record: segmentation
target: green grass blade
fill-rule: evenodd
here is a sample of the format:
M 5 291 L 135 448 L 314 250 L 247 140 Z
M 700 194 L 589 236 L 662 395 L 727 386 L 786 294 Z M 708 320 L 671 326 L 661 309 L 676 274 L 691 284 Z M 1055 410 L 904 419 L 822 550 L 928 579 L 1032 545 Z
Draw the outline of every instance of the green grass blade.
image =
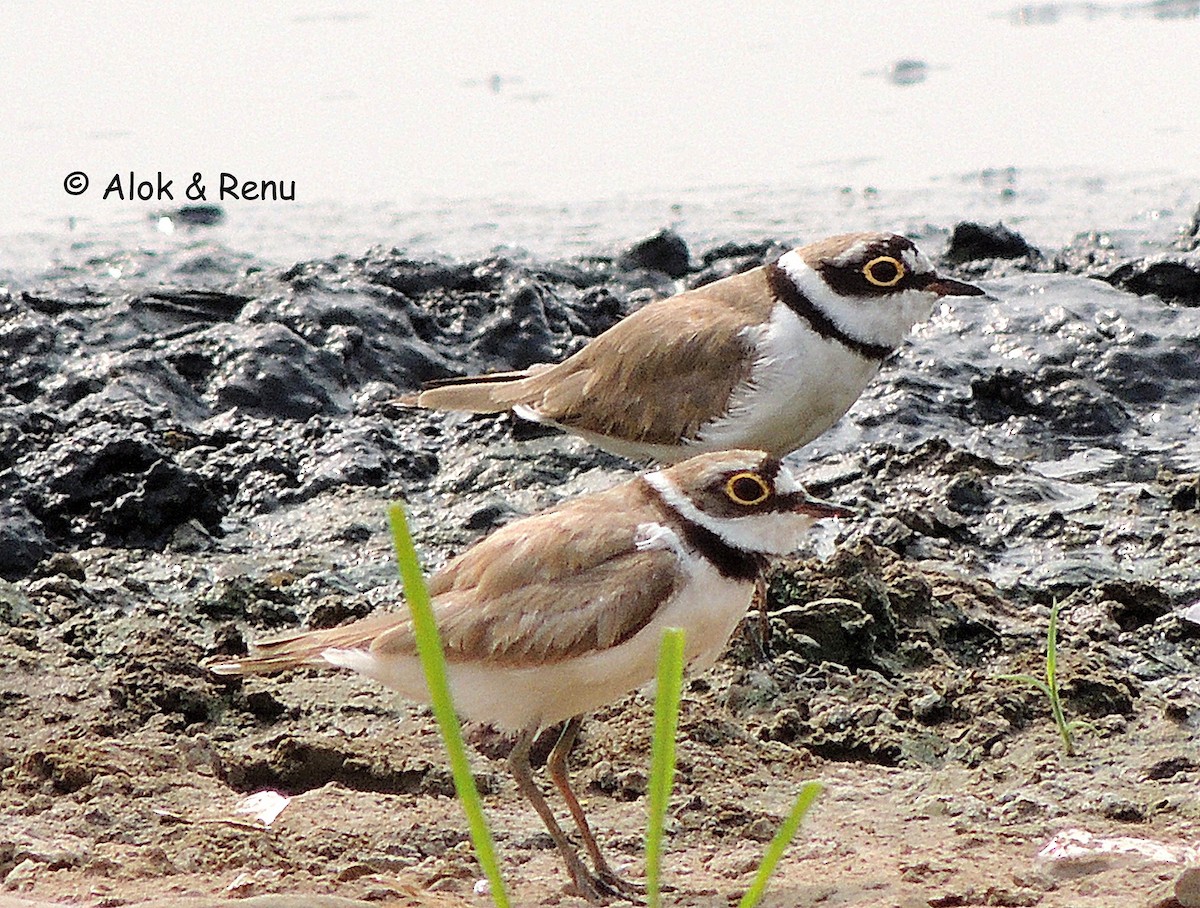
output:
M 790 812 L 768 847 L 751 886 L 739 902 L 738 908 L 754 908 L 763 897 L 770 878 L 777 866 L 784 852 L 794 837 L 811 805 L 823 790 L 822 783 L 811 781 L 803 785 Z
M 1018 681 L 1034 686 L 1047 697 L 1052 716 L 1063 743 L 1065 753 L 1069 756 L 1074 756 L 1074 730 L 1085 728 L 1087 724 L 1077 720 L 1068 722 L 1063 708 L 1057 680 L 1057 669 L 1058 625 L 1061 603 L 1056 599 L 1050 610 L 1046 642 L 1045 667 L 1045 681 L 1026 674 L 1006 674 L 997 676 L 1002 680 Z
M 394 504 L 389 507 L 390 526 L 406 599 L 412 616 L 417 647 L 431 697 L 433 710 L 445 744 L 458 796 L 466 815 L 477 858 L 490 884 L 492 899 L 497 908 L 510 908 L 494 846 L 467 756 L 458 719 L 452 702 L 445 659 L 426 584 L 412 540 L 403 506 Z
M 661 861 L 665 816 L 673 784 L 675 765 L 675 746 L 681 695 L 684 654 L 684 631 L 679 628 L 669 628 L 663 632 L 658 663 L 655 708 L 655 720 L 648 797 L 648 826 L 646 840 L 647 899 L 649 908 L 658 908 L 661 904 Z
M 1057 679 L 1057 658 L 1058 622 L 1061 603 L 1056 600 L 1052 606 L 1050 613 L 1047 646 L 1046 671 L 1048 684 L 1050 691 L 1050 702 L 1052 713 L 1064 745 L 1065 753 L 1069 756 L 1074 756 L 1074 748 L 1072 723 L 1067 722 L 1061 702 Z
M 1056 600 L 1053 604 L 1050 611 L 1047 638 L 1046 663 L 1046 678 L 1048 686 L 1053 690 L 1057 690 L 1056 680 L 1057 666 L 1057 632 L 1060 603 Z
M 1052 698 L 1053 694 L 1050 687 L 1042 680 L 1026 674 L 1003 674 L 995 676 L 1000 680 L 1016 681 L 1024 683 L 1034 687 L 1044 694 L 1048 698 Z

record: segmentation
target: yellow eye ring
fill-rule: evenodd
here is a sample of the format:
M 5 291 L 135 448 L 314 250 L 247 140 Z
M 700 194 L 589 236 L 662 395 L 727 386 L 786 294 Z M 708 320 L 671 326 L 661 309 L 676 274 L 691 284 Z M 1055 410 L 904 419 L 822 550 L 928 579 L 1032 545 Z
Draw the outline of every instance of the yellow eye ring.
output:
M 896 258 L 889 256 L 880 256 L 868 262 L 861 271 L 868 281 L 875 286 L 887 288 L 897 285 L 904 277 L 906 273 L 905 266 Z M 876 275 L 875 270 L 880 266 L 885 266 L 894 270 L 894 274 L 886 278 Z
M 772 494 L 771 485 L 758 474 L 751 472 L 741 472 L 730 477 L 726 484 L 725 491 L 728 498 L 735 503 L 744 506 L 755 506 L 767 500 Z

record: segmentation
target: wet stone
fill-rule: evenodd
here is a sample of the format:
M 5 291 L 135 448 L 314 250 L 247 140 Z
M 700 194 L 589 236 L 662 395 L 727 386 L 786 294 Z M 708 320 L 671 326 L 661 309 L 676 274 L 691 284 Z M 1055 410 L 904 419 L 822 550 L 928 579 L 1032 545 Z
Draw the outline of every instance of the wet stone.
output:
M 1174 885 L 1175 897 L 1182 908 L 1200 908 L 1200 867 L 1190 867 L 1183 870 L 1177 878 Z
M 1016 232 L 1000 223 L 988 226 L 972 222 L 961 222 L 955 226 L 948 248 L 944 254 L 946 260 L 953 263 L 961 263 L 987 259 L 1015 259 L 1025 257 L 1032 259 L 1039 258 L 1041 254 Z
M 1138 295 L 1154 295 L 1166 302 L 1192 307 L 1200 306 L 1200 260 L 1176 260 L 1142 261 L 1123 264 L 1104 278 L 1108 283 Z
M 644 269 L 661 272 L 673 278 L 682 278 L 688 273 L 690 265 L 690 253 L 686 243 L 675 231 L 663 230 L 656 234 L 638 242 L 620 253 L 617 259 L 617 266 L 625 270 Z
M 15 501 L 0 501 L 0 578 L 15 580 L 28 574 L 52 552 L 53 548 L 44 526 L 26 507 Z
M 214 226 L 222 223 L 225 218 L 224 210 L 218 205 L 205 204 L 201 205 L 186 205 L 165 214 L 176 222 L 190 227 L 205 226 Z

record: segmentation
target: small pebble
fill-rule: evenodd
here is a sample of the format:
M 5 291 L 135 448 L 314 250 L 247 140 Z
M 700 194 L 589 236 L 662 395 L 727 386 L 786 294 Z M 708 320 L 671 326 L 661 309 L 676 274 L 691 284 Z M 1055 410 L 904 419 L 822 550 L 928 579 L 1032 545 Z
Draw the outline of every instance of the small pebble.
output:
M 1182 872 L 1175 882 L 1175 896 L 1182 908 L 1200 908 L 1200 867 L 1189 867 Z

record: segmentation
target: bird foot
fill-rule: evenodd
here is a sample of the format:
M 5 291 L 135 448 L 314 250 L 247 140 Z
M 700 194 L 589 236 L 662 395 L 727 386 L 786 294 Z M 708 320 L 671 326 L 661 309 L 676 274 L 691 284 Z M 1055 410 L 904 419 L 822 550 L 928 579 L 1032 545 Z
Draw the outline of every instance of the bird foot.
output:
M 582 897 L 594 904 L 603 905 L 613 900 L 623 900 L 635 905 L 645 905 L 646 886 L 622 878 L 609 868 L 604 868 L 600 873 L 594 873 L 581 863 L 573 869 L 571 886 L 572 894 Z

